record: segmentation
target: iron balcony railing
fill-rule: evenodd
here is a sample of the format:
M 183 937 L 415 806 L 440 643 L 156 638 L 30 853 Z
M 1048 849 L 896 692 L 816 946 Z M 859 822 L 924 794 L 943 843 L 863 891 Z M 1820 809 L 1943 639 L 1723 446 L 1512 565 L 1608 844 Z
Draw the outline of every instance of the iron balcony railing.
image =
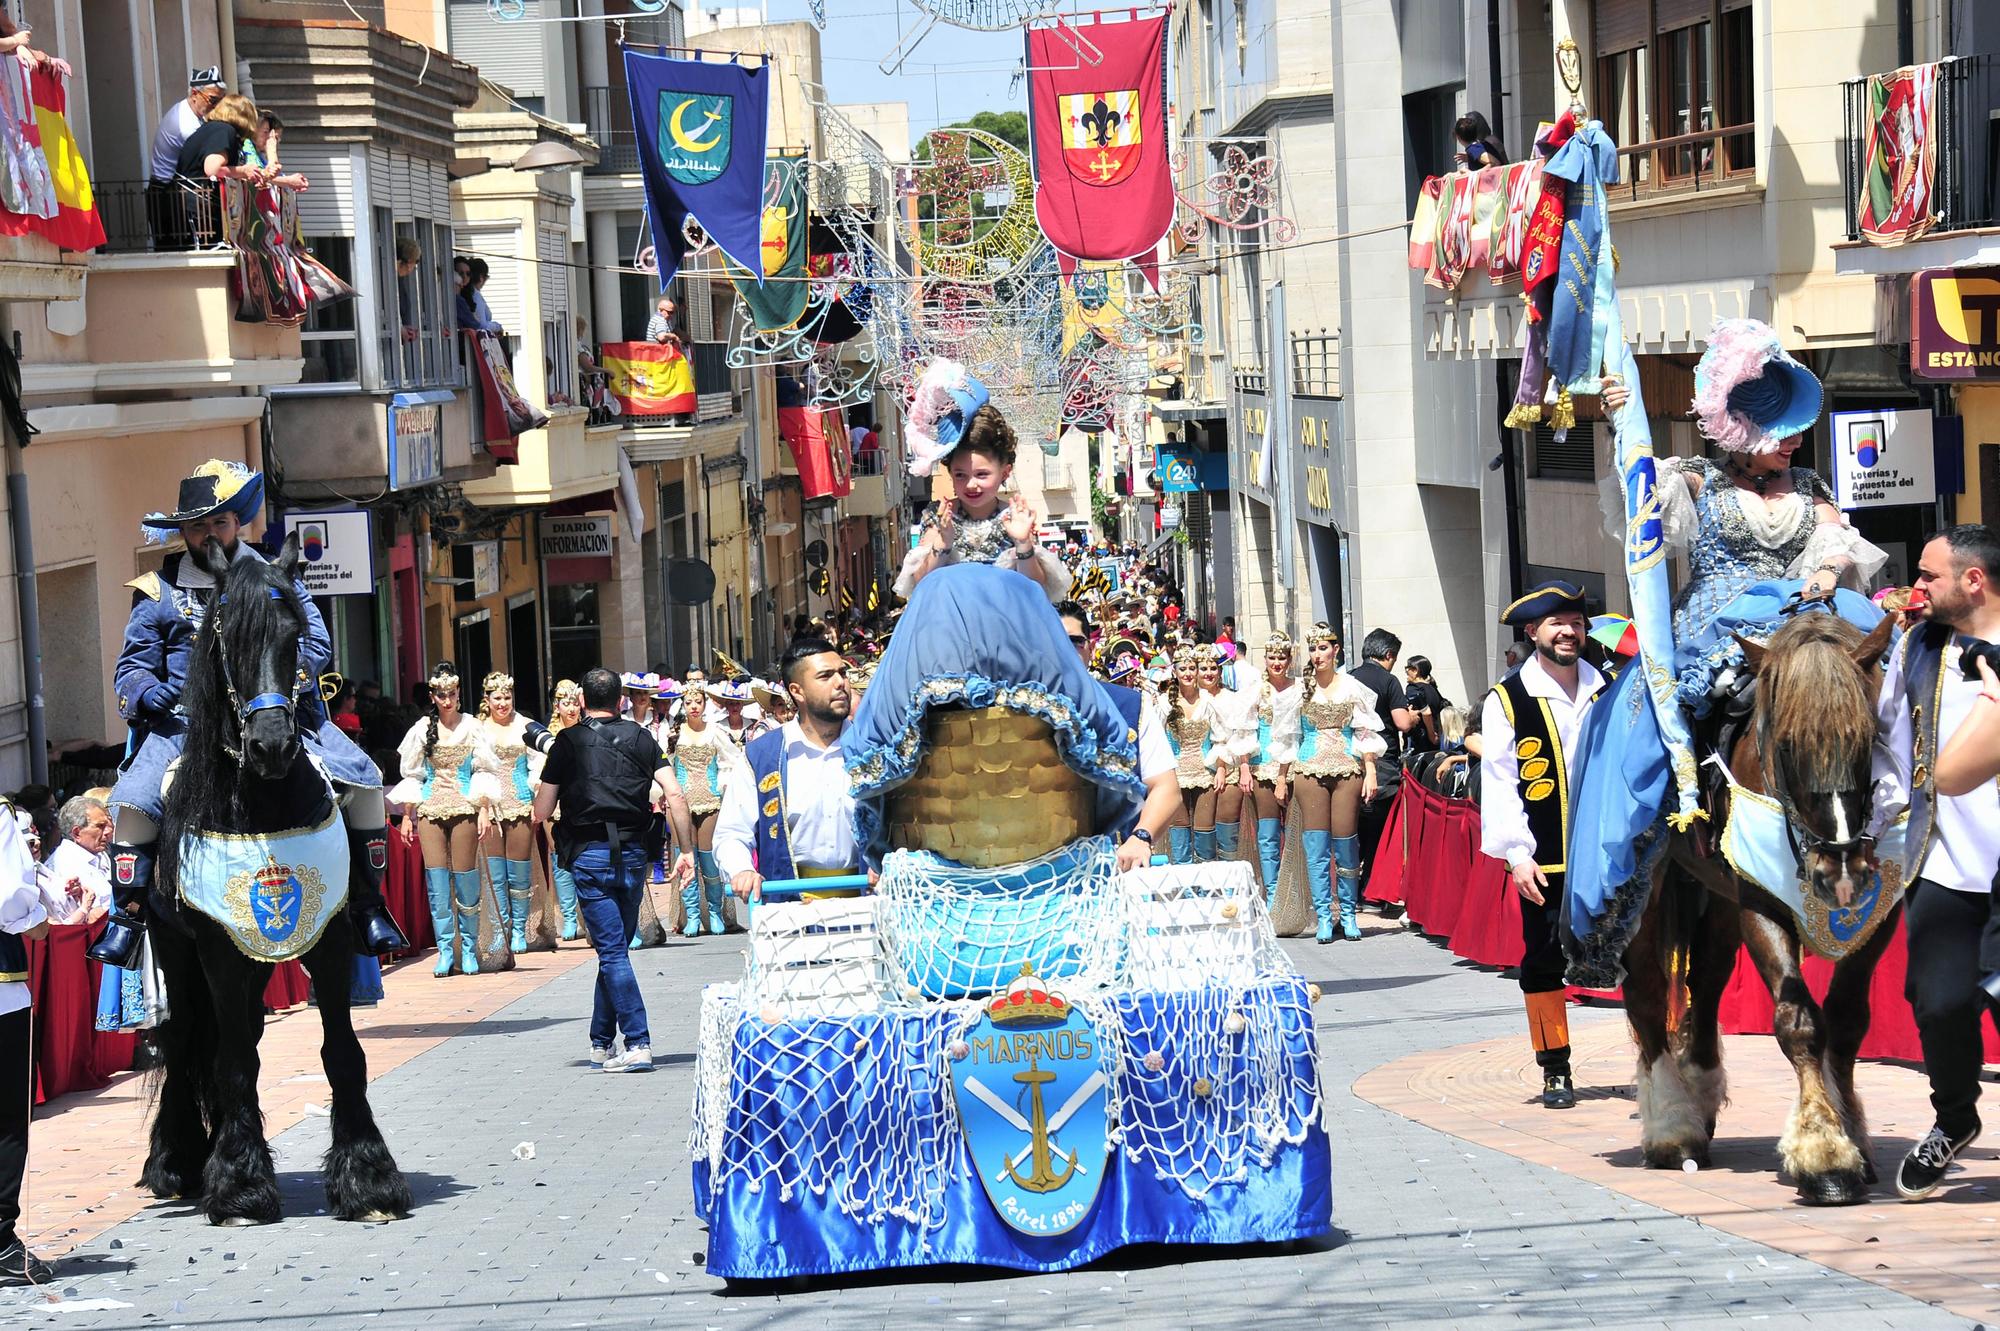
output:
M 1315 334 L 1293 334 L 1290 339 L 1293 373 L 1292 391 L 1298 396 L 1333 398 L 1341 396 L 1338 334 L 1324 329 Z
M 1933 133 L 1935 169 L 1931 209 L 1938 217 L 1932 233 L 1980 228 L 2000 224 L 2000 123 L 1993 108 L 2000 107 L 2000 55 L 1982 54 L 1950 58 L 1941 62 Z M 1847 239 L 1860 240 L 1859 205 L 1868 170 L 1868 77 L 1843 81 L 1844 126 L 1841 161 Z
M 590 137 L 601 146 L 597 164 L 584 168 L 590 174 L 635 174 L 639 169 L 637 139 L 626 89 L 617 87 L 586 87 L 584 91 L 585 120 Z
M 133 181 L 92 181 L 91 185 L 107 238 L 101 250 L 107 253 L 130 253 L 184 251 L 222 248 L 225 244 L 221 225 L 220 190 L 212 183 L 175 180 L 165 182 Z

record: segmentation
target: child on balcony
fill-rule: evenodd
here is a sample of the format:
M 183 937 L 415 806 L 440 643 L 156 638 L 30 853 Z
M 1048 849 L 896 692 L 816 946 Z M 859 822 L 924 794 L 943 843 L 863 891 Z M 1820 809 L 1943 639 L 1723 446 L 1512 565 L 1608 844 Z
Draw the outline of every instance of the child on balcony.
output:
M 919 541 L 906 558 L 893 591 L 906 598 L 926 574 L 946 564 L 977 562 L 1015 569 L 1040 585 L 1053 604 L 1067 597 L 1072 575 L 1054 554 L 1038 545 L 1034 512 L 1018 492 L 1001 503 L 1016 457 L 1016 438 L 1005 418 L 990 404 L 988 391 L 958 363 L 940 358 L 925 372 L 906 420 L 912 475 L 928 476 L 939 461 L 946 461 L 956 498 L 941 502 L 924 523 Z

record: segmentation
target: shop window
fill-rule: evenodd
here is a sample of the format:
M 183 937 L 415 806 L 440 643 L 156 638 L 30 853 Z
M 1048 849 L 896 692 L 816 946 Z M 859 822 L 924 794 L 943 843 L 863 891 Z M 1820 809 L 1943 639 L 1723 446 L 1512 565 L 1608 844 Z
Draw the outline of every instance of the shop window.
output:
M 1622 186 L 1632 195 L 1652 189 L 1688 188 L 1755 170 L 1754 57 L 1750 0 L 1593 0 L 1596 58 L 1591 95 L 1593 108 L 1621 148 L 1641 148 L 1625 154 L 1621 167 Z
M 301 383 L 355 385 L 360 377 L 357 326 L 358 299 L 347 299 L 330 302 L 312 302 L 301 326 L 303 368 Z M 307 237 L 306 246 L 317 259 L 349 285 L 354 285 L 353 239 L 343 236 Z
M 583 674 L 601 663 L 599 606 L 596 583 L 554 584 L 547 589 L 549 648 L 549 668 L 552 679 L 581 681 Z

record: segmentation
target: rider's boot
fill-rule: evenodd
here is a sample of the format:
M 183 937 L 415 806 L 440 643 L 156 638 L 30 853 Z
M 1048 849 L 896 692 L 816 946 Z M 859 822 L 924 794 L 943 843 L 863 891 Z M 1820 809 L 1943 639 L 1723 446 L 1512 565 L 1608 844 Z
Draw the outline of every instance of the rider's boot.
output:
M 528 950 L 527 926 L 532 902 L 532 861 L 508 859 L 505 863 L 510 929 L 510 947 L 517 955 Z
M 1575 1106 L 1576 1100 L 1571 1071 L 1566 989 L 1524 994 L 1531 1040 L 1537 1063 L 1544 1077 L 1542 1104 L 1548 1108 L 1567 1108 Z
M 1258 819 L 1256 827 L 1257 842 L 1264 889 L 1268 898 L 1274 898 L 1277 888 L 1283 847 L 1282 823 L 1278 818 Z
M 1305 864 L 1317 925 L 1315 941 L 1323 945 L 1332 942 L 1334 928 L 1332 874 L 1332 836 L 1330 832 L 1306 830 L 1302 835 Z
M 451 870 L 444 868 L 427 868 L 425 872 L 426 892 L 434 930 L 437 955 L 434 976 L 441 978 L 448 976 L 453 968 L 455 935 Z
M 154 845 L 115 843 L 110 848 L 113 870 L 114 899 L 117 904 L 108 916 L 105 933 L 87 950 L 87 956 L 104 964 L 132 970 L 139 965 L 147 915 L 147 897 L 154 879 Z
M 1332 849 L 1335 866 L 1341 936 L 1350 941 L 1359 939 L 1361 934 L 1357 919 L 1361 887 L 1360 842 L 1358 835 L 1334 838 Z
M 411 950 L 410 941 L 386 905 L 382 892 L 388 853 L 388 835 L 386 826 L 348 829 L 350 853 L 350 896 L 347 911 L 356 933 L 358 950 L 368 956 L 379 956 Z
M 478 947 L 480 900 L 480 871 L 475 869 L 453 873 L 455 925 L 458 938 L 459 970 L 467 976 L 479 974 Z

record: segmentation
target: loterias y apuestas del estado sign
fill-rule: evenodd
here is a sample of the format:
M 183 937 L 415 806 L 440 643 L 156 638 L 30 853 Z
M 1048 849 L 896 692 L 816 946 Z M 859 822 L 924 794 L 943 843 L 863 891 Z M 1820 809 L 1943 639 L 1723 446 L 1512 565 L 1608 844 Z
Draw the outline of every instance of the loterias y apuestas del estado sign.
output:
M 1921 270 L 1913 275 L 1911 285 L 1911 373 L 1918 379 L 1945 381 L 2000 380 L 2000 266 Z

